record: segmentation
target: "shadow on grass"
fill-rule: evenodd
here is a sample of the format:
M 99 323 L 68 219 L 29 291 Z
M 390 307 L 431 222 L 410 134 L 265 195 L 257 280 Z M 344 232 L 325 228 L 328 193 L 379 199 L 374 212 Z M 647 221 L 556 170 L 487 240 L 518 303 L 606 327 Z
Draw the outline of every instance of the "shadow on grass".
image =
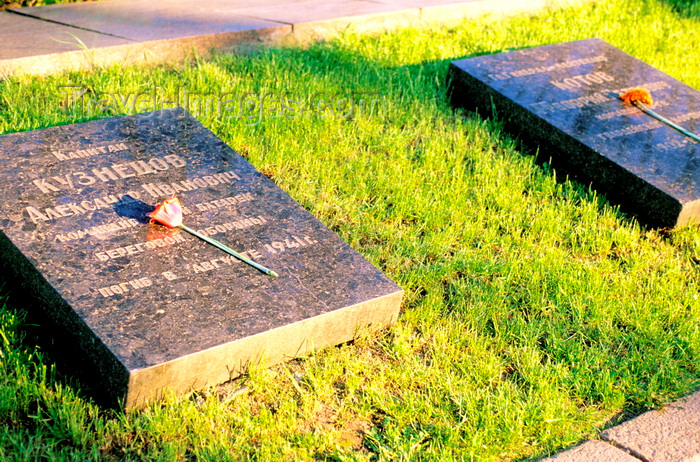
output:
M 692 18 L 700 20 L 700 1 L 696 0 L 661 0 L 668 4 L 682 17 Z

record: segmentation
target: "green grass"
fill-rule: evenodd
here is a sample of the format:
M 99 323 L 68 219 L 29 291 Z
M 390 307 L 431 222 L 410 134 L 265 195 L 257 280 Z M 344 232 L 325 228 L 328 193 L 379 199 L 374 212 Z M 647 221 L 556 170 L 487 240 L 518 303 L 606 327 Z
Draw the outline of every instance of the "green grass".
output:
M 28 331 L 21 306 L 0 310 L 0 459 L 226 460 L 230 459 L 433 460 L 504 460 L 542 457 L 594 436 L 603 428 L 691 392 L 700 386 L 700 312 L 699 289 L 700 229 L 648 230 L 583 185 L 563 179 L 502 131 L 499 123 L 452 110 L 446 99 L 446 70 L 452 59 L 597 36 L 700 89 L 698 20 L 674 10 L 669 2 L 604 0 L 585 7 L 506 19 L 479 18 L 453 27 L 410 27 L 373 36 L 347 32 L 336 39 L 306 47 L 264 49 L 250 56 L 222 56 L 173 67 L 116 67 L 44 77 L 16 77 L 0 83 L 0 132 L 20 131 L 83 120 L 67 115 L 61 85 L 76 83 L 96 99 L 107 93 L 147 92 L 158 85 L 167 95 L 185 87 L 191 93 L 292 93 L 308 110 L 316 94 L 379 94 L 385 101 L 384 117 L 359 112 L 350 117 L 309 112 L 297 117 L 225 117 L 194 110 L 199 119 L 405 289 L 406 296 L 399 324 L 388 330 L 270 369 L 253 365 L 247 375 L 226 386 L 170 399 L 141 411 L 117 412 L 98 409 L 68 380 L 59 378 L 33 342 L 21 339 Z M 124 113 L 107 100 L 104 116 Z M 231 391 L 245 384 L 250 392 L 236 395 Z

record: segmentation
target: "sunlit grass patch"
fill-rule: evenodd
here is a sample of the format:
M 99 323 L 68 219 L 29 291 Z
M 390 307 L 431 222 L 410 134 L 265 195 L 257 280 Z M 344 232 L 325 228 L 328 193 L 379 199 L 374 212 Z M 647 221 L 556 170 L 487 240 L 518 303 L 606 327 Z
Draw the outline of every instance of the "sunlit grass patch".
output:
M 697 20 L 677 13 L 664 1 L 628 2 L 610 0 L 575 9 L 545 12 L 504 20 L 476 19 L 454 27 L 407 28 L 373 36 L 347 32 L 336 39 L 297 48 L 267 48 L 248 56 L 222 56 L 169 67 L 114 67 L 42 77 L 16 77 L 0 83 L 0 132 L 11 132 L 129 113 L 136 94 L 212 96 L 214 103 L 229 94 L 232 112 L 193 105 L 189 109 L 205 124 L 406 290 L 403 312 L 396 327 L 271 369 L 252 364 L 248 374 L 225 387 L 169 399 L 141 411 L 122 413 L 99 410 L 52 373 L 48 362 L 22 337 L 21 308 L 1 310 L 0 458 L 14 459 L 37 457 L 132 460 L 329 458 L 339 460 L 450 458 L 497 460 L 542 456 L 597 434 L 604 427 L 698 388 L 700 231 L 694 227 L 674 231 L 646 229 L 595 192 L 534 161 L 534 154 L 502 131 L 500 123 L 449 107 L 445 79 L 449 61 L 463 57 L 597 36 L 699 89 Z M 294 109 L 283 114 L 273 109 L 282 98 Z M 61 85 L 76 85 L 81 96 L 77 99 Z M 230 393 L 245 386 L 248 393 Z

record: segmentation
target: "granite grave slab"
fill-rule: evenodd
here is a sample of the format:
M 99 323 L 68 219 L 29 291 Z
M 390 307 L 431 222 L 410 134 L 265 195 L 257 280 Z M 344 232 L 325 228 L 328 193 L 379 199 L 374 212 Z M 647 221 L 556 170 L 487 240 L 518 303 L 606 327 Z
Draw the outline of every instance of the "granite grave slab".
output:
M 4 186 L 0 206 L 0 269 L 13 294 L 25 294 L 33 310 L 40 310 L 61 344 L 77 351 L 73 362 L 77 374 L 90 377 L 107 398 L 128 408 L 160 397 L 166 388 L 181 392 L 221 383 L 243 373 L 250 362 L 272 364 L 355 338 L 358 333 L 390 325 L 397 320 L 403 290 L 184 110 L 170 109 L 145 114 L 107 119 L 0 136 L 0 180 Z M 186 225 L 229 246 L 279 274 L 277 278 L 266 275 L 185 232 L 149 222 L 147 215 L 158 203 L 175 195 L 182 201 Z
M 651 92 L 655 102 L 652 109 L 694 133 L 700 132 L 700 92 L 600 39 L 594 38 L 467 59 L 451 62 L 449 73 L 452 105 L 477 110 L 491 116 L 494 109 L 508 130 L 540 149 L 541 158 L 552 159 L 554 167 L 585 183 L 590 182 L 610 199 L 652 226 L 671 227 L 700 222 L 700 143 L 620 100 L 619 95 L 630 88 L 643 87 Z

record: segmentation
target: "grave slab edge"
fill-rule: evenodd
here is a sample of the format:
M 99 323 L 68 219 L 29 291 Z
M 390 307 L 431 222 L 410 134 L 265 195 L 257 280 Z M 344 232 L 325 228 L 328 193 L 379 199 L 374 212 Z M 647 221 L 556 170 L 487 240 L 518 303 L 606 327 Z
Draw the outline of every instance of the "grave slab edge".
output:
M 397 322 L 403 295 L 403 289 L 393 293 L 284 326 L 218 346 L 145 369 L 132 371 L 129 379 L 128 392 L 124 400 L 124 408 L 139 408 L 154 400 L 160 399 L 165 391 L 183 393 L 223 383 L 244 374 L 250 364 L 260 363 L 268 367 L 329 347 L 351 341 L 363 332 L 374 332 L 393 325 Z M 191 367 L 203 368 L 210 380 L 194 383 L 186 377 L 180 377 L 180 372 Z M 278 338 L 295 337 L 300 341 L 279 347 Z M 330 336 L 324 333 L 332 330 L 337 334 Z M 234 357 L 239 364 L 230 363 Z M 276 350 L 275 355 L 268 354 Z
M 38 324 L 51 330 L 51 340 L 58 351 L 54 351 L 52 358 L 62 363 L 80 356 L 89 364 L 75 370 L 75 378 L 90 389 L 93 396 L 100 403 L 112 407 L 119 404 L 120 397 L 128 393 L 129 371 L 51 285 L 11 241 L 0 229 L 0 270 L 3 275 L 3 281 L 9 286 L 12 305 L 27 310 L 27 321 Z M 48 339 L 37 339 L 41 347 Z

